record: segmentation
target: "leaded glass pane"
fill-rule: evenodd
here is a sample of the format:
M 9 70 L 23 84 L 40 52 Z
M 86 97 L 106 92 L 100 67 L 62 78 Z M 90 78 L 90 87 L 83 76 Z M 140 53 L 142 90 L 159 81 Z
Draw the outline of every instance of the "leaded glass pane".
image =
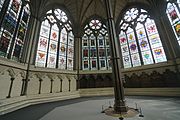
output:
M 141 66 L 141 63 L 140 58 L 138 53 L 134 53 L 136 54 L 131 54 L 132 61 L 133 67 L 140 66 Z
M 64 24 L 68 19 L 66 13 L 59 9 L 55 9 L 54 14 L 55 12 L 55 16 L 56 16 L 58 20 L 62 21 Z
M 68 57 L 73 58 L 74 53 L 73 46 L 68 46 Z
M 42 23 L 40 33 L 40 37 L 38 45 L 37 58 L 38 56 L 38 52 L 42 50 L 45 55 L 45 58 L 43 62 L 44 64 L 40 66 L 44 67 L 55 68 L 64 69 L 73 70 L 74 49 L 74 36 L 72 32 L 71 23 L 68 19 L 67 16 L 64 11 L 63 11 L 59 9 L 52 9 L 54 10 L 50 10 L 47 12 L 47 16 L 45 16 L 45 20 Z M 36 60 L 36 63 L 40 62 Z M 37 66 L 39 66 L 38 63 Z M 58 19 L 58 23 L 57 21 Z
M 50 25 L 47 23 L 49 22 L 45 21 L 43 22 L 42 23 L 40 31 L 40 35 L 38 43 L 38 49 L 36 57 L 36 61 L 35 65 L 39 67 L 45 67 L 47 54 L 48 44 L 49 40 L 48 37 L 50 33 L 49 34 L 50 28 L 46 27 Z
M 124 68 L 128 68 L 132 67 L 131 63 L 131 59 L 129 55 L 125 56 L 123 56 L 123 62 Z
M 108 36 L 105 36 L 106 43 L 106 47 L 109 47 L 109 43 L 110 45 L 109 40 Z
M 106 59 L 101 59 L 98 61 L 100 61 L 99 65 L 100 63 L 100 70 L 106 70 Z
M 71 70 L 73 69 L 73 65 L 74 51 L 74 46 L 73 48 L 74 44 L 74 37 L 71 31 L 68 35 L 68 46 L 67 56 L 68 58 L 67 63 L 67 67 L 70 71 Z
M 73 59 L 72 58 L 68 58 L 67 62 L 67 66 L 68 70 L 73 70 Z
M 59 31 L 59 27 L 58 29 L 57 25 L 53 25 L 51 30 L 51 34 L 50 39 L 57 42 L 58 41 Z
M 89 70 L 89 60 L 83 60 L 83 70 Z
M 165 50 L 161 47 L 157 48 L 155 48 L 153 49 L 153 53 L 155 60 L 156 63 L 160 62 L 167 61 L 164 51 Z
M 64 56 L 59 56 L 59 68 L 62 69 L 66 69 L 66 57 Z
M 36 60 L 36 64 L 35 65 L 39 67 L 45 67 L 46 61 L 46 52 L 42 51 L 37 51 Z
M 89 61 L 91 61 L 91 70 L 97 70 L 97 60 L 93 58 Z
M 157 28 L 155 23 L 154 20 L 150 19 L 150 17 L 147 13 L 147 11 L 142 9 L 136 8 L 132 8 L 128 10 L 127 10 L 122 21 L 121 20 L 120 26 L 121 32 L 120 30 L 119 38 L 121 49 L 123 60 L 122 59 L 124 67 L 124 68 L 128 68 L 131 67 L 131 63 L 133 67 L 140 66 L 141 66 L 141 64 L 145 65 L 150 64 L 167 61 L 166 56 L 164 52 Z M 160 53 L 156 52 L 158 51 L 162 51 Z
M 146 50 L 148 51 L 143 51 L 142 54 L 144 65 L 151 64 L 155 63 L 153 61 L 152 55 L 150 50 Z
M 89 49 L 87 48 L 83 48 L 83 57 L 89 57 Z
M 125 56 L 125 55 L 129 55 L 128 45 L 124 45 L 122 46 L 121 47 L 122 55 Z
M 0 48 L 0 56 L 6 57 L 7 56 L 7 52 L 11 41 L 10 41 L 12 36 L 11 35 L 8 31 L 4 30 L 2 34 L 1 35 Z
M 57 54 L 57 41 L 50 40 L 49 53 Z
M 47 46 L 48 48 L 47 44 L 48 46 L 48 39 L 44 37 L 40 37 L 39 40 L 38 46 L 38 50 L 46 52 L 47 50 Z
M 170 22 L 173 30 L 177 39 L 177 40 L 179 44 L 180 38 L 180 13 L 179 8 L 180 10 L 180 4 L 179 0 L 175 1 L 171 1 L 169 2 L 168 0 L 166 12 Z
M 56 54 L 49 53 L 48 58 L 47 67 L 51 68 L 55 68 L 56 66 L 55 67 L 56 63 Z
M 61 35 L 60 42 L 66 44 L 67 42 L 67 32 L 65 28 L 63 30 L 62 28 Z
M 153 54 L 155 61 L 155 63 L 167 61 L 166 56 L 164 52 L 164 50 L 162 46 L 162 45 L 157 29 L 155 24 L 153 20 L 148 19 L 146 23 L 145 22 L 146 28 L 146 29 L 148 32 L 148 36 L 150 40 L 151 47 L 153 50 Z
M 1 10 L 5 0 L 0 0 L 0 12 Z
M 106 70 L 111 68 L 111 65 L 109 64 L 110 58 L 109 38 L 108 37 L 106 27 L 101 21 L 97 19 L 92 19 L 84 28 L 84 35 L 82 38 L 82 69 L 85 70 Z
M 18 61 L 21 55 L 23 47 L 25 40 L 24 41 L 27 30 L 29 21 L 30 14 L 29 5 L 26 5 L 23 10 L 21 21 L 18 29 L 18 33 L 16 37 L 15 45 L 13 53 L 13 59 L 17 60 Z
M 146 35 L 145 30 L 143 25 L 138 23 L 136 28 L 136 32 L 138 39 L 141 39 L 146 37 Z
M 22 6 L 22 4 L 21 0 L 11 0 L 9 5 L 8 10 L 5 15 L 5 17 L 3 21 L 1 31 L 0 48 L 0 56 L 7 57 L 7 53 L 11 54 L 13 53 L 9 53 L 10 48 L 13 37 L 13 36 L 17 36 L 15 34 L 15 30 L 17 26 L 17 22 L 19 15 L 20 10 Z M 17 43 L 16 51 L 14 55 L 19 56 L 19 52 L 22 46 L 22 40 L 19 40 L 15 43 Z M 22 28 L 23 28 L 22 24 L 21 27 Z
M 41 26 L 40 35 L 45 37 L 48 38 L 49 38 L 50 26 L 47 20 L 45 20 L 42 24 Z
M 97 30 L 98 28 L 99 30 L 102 25 L 102 23 L 98 20 L 92 20 L 89 24 L 91 28 Z

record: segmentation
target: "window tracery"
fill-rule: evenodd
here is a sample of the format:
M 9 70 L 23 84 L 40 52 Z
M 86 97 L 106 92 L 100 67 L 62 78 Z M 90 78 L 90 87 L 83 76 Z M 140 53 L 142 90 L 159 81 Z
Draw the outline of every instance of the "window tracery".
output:
M 72 70 L 73 68 L 74 48 L 74 37 L 72 31 L 71 23 L 67 16 L 65 12 L 59 9 L 54 9 L 47 12 L 47 15 L 42 23 L 41 27 L 39 40 L 38 44 L 38 48 L 36 58 L 36 66 L 41 67 L 55 68 Z
M 120 27 L 119 38 L 121 49 L 123 60 L 124 69 L 125 68 L 135 67 L 138 66 L 152 64 L 167 61 L 166 57 L 160 38 L 156 25 L 154 21 L 150 16 L 147 11 L 144 10 L 139 8 L 129 8 L 131 9 L 127 10 L 122 19 L 120 23 Z
M 30 14 L 30 11 L 29 4 L 25 3 L 22 3 L 25 1 L 19 0 L 10 0 L 10 2 L 8 5 L 8 10 L 6 11 L 5 16 L 2 23 L 0 33 L 0 56 L 3 57 L 15 60 L 16 61 L 20 61 L 20 60 L 22 56 L 22 51 L 24 46 L 26 34 L 28 26 Z M 4 0 L 0 2 L 1 5 L 0 9 L 2 7 Z
M 166 13 L 168 17 L 170 22 L 175 35 L 177 40 L 180 46 L 180 0 L 167 0 L 167 4 Z
M 97 19 L 94 19 L 90 21 L 89 24 L 86 25 L 84 29 L 84 35 L 82 38 L 82 69 L 85 70 L 106 70 L 111 69 L 110 56 L 110 54 L 109 49 L 110 51 L 109 44 L 109 40 L 107 31 L 106 27 L 101 21 Z

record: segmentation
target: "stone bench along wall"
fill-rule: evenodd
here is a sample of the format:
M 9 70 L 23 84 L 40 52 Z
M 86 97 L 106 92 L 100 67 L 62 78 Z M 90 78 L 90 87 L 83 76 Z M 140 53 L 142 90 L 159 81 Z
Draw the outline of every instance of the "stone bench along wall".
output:
M 80 97 L 79 95 L 79 91 L 77 91 L 77 75 L 76 71 L 65 71 L 54 69 L 40 68 L 36 68 L 33 66 L 31 66 L 28 76 L 28 81 L 26 94 L 21 94 L 23 93 L 26 77 L 26 72 L 27 66 L 23 64 L 14 62 L 14 64 L 11 60 L 11 62 L 7 62 L 4 64 L 0 63 L 0 114 L 4 114 L 18 109 L 29 105 L 35 104 L 60 100 L 70 99 Z

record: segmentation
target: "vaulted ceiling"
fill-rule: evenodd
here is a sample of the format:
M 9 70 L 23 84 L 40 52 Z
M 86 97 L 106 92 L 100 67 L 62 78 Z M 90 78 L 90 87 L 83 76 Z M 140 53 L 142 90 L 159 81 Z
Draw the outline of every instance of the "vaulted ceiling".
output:
M 38 17 L 42 17 L 49 9 L 54 8 L 60 8 L 67 12 L 72 22 L 77 25 L 83 25 L 86 21 L 88 19 L 93 16 L 98 16 L 103 18 L 106 19 L 106 15 L 105 11 L 104 0 L 31 0 L 32 14 L 33 14 Z M 113 14 L 115 22 L 118 20 L 118 17 L 121 12 L 122 9 L 129 4 L 134 3 L 142 3 L 147 5 L 156 6 L 165 0 L 111 0 L 112 2 L 112 6 Z

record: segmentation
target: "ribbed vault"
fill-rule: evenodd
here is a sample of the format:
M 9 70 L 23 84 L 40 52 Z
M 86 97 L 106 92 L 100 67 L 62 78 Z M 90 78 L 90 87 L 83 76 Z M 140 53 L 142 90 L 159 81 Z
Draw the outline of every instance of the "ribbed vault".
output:
M 103 0 L 31 0 L 32 14 L 37 17 L 39 18 L 43 17 L 43 16 L 49 9 L 58 7 L 66 11 L 73 24 L 73 25 L 75 28 L 80 27 L 78 28 L 82 27 L 91 16 L 98 16 L 104 18 L 102 19 L 106 19 L 106 15 L 105 11 L 104 2 Z M 113 15 L 114 17 L 115 23 L 117 22 L 122 9 L 124 9 L 128 4 L 135 3 L 142 3 L 148 5 L 154 6 L 155 7 L 159 5 L 160 1 L 162 2 L 163 0 L 122 0 L 111 0 L 112 2 Z

